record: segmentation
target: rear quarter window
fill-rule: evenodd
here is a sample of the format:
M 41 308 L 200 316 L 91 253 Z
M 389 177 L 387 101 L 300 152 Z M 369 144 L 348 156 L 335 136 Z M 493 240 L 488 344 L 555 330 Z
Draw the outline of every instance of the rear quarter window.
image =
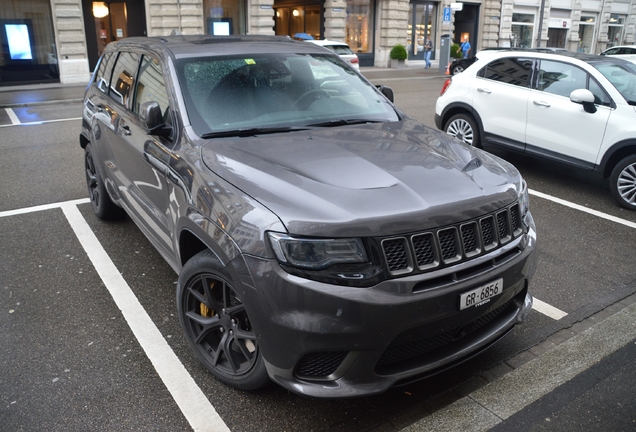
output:
M 480 70 L 477 75 L 482 78 L 523 87 L 528 87 L 532 69 L 532 60 L 527 58 L 506 57 L 494 60 L 489 63 Z
M 94 82 L 98 89 L 107 94 L 110 83 L 113 61 L 115 57 L 115 53 L 105 53 L 100 62 L 99 67 L 96 74 Z

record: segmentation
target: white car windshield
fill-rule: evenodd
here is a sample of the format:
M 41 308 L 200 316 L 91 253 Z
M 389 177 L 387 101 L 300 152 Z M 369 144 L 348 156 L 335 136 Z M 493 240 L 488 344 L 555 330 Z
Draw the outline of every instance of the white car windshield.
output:
M 289 128 L 317 125 L 328 126 L 330 122 L 379 122 L 400 120 L 396 111 L 376 89 L 349 68 L 337 56 L 317 54 L 268 54 L 181 59 L 176 63 L 182 90 L 191 122 L 196 134 L 207 135 L 235 130 Z

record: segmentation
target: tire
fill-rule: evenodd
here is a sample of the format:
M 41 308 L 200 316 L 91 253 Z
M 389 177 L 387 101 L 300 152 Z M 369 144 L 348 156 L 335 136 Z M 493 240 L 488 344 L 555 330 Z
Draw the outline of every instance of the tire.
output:
M 124 211 L 114 203 L 110 197 L 97 167 L 96 159 L 90 143 L 85 148 L 85 167 L 86 179 L 89 196 L 94 213 L 98 218 L 106 220 L 119 218 L 123 215 Z
M 443 130 L 448 134 L 467 144 L 481 149 L 481 145 L 479 131 L 476 120 L 470 115 L 461 113 L 455 115 L 448 120 Z
M 464 71 L 464 67 L 460 65 L 455 65 L 451 67 L 450 72 L 451 75 L 456 75 Z
M 632 210 L 636 210 L 636 155 L 631 155 L 622 159 L 614 168 L 611 175 L 610 187 L 615 200 L 623 207 Z
M 239 293 L 233 286 L 227 271 L 213 254 L 208 249 L 196 255 L 187 262 L 179 276 L 177 291 L 177 306 L 181 325 L 189 345 L 203 365 L 220 381 L 232 387 L 242 390 L 255 390 L 263 387 L 270 382 L 258 344 L 257 339 Z

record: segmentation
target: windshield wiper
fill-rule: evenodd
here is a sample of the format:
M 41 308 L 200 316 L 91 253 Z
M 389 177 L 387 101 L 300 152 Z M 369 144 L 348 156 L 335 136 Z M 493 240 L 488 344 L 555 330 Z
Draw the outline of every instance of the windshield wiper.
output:
M 229 130 L 214 132 L 210 132 L 202 135 L 201 138 L 206 139 L 224 137 L 247 137 L 265 134 L 282 133 L 287 132 L 307 130 L 307 127 L 287 127 L 281 127 L 249 128 Z
M 371 123 L 377 123 L 382 122 L 381 120 L 363 119 L 357 119 L 341 119 L 333 120 L 311 124 L 307 125 L 310 127 L 332 127 L 346 125 L 362 124 Z

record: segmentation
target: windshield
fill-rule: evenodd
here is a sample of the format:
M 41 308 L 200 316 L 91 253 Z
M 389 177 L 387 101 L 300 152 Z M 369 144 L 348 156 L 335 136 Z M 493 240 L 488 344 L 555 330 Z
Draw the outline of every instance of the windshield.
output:
M 605 63 L 602 63 L 594 65 L 612 84 L 621 94 L 630 105 L 636 105 L 636 67 L 629 64 Z
M 311 54 L 260 55 L 182 59 L 176 63 L 189 116 L 195 132 L 200 136 L 235 130 L 280 128 L 285 127 L 294 128 L 351 119 L 373 122 L 399 120 L 398 115 L 393 108 L 379 92 L 333 55 Z

